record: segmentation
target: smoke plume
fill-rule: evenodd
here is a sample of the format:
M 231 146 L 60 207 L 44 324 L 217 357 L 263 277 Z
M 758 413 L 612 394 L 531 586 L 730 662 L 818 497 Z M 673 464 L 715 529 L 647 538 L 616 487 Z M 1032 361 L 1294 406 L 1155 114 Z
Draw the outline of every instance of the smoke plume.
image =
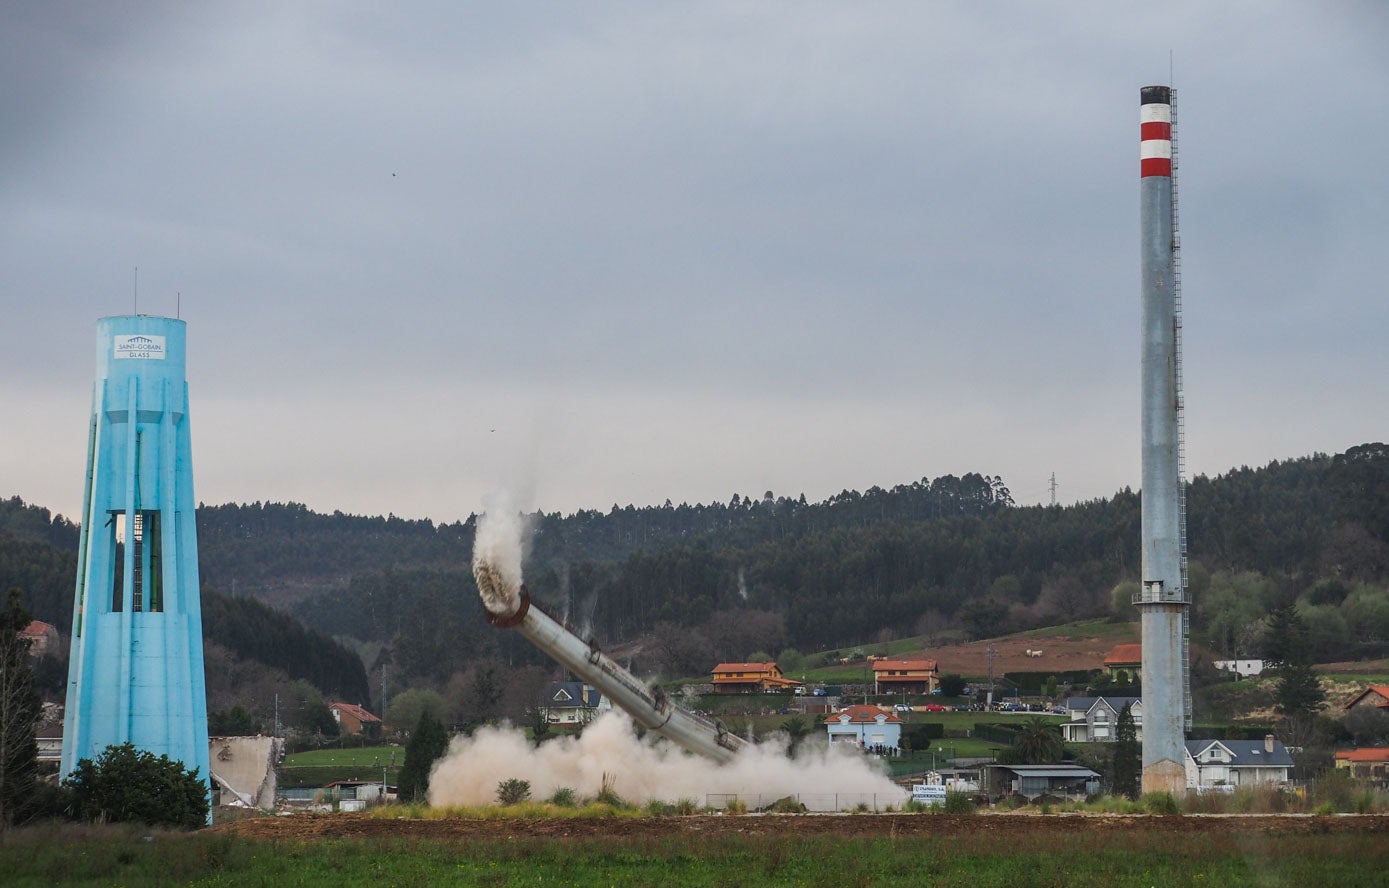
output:
M 524 557 L 525 517 L 513 505 L 509 496 L 503 493 L 490 496 L 484 500 L 484 512 L 477 521 L 473 558 L 473 571 L 485 608 L 492 614 L 508 616 L 516 611 L 520 603 L 519 592 L 522 581 L 522 565 Z
M 436 766 L 430 780 L 429 803 L 436 806 L 481 805 L 495 803 L 498 783 L 511 778 L 529 781 L 533 799 L 544 800 L 561 788 L 571 788 L 579 798 L 596 796 L 601 791 L 605 773 L 613 781 L 612 789 L 626 801 L 639 804 L 654 800 L 672 802 L 691 798 L 702 805 L 712 794 L 737 794 L 744 800 L 759 796 L 766 802 L 792 795 L 826 800 L 820 806 L 807 801 L 809 807 L 833 810 L 836 806 L 851 807 L 861 801 L 881 807 L 901 804 L 907 795 L 875 767 L 877 761 L 840 746 L 814 748 L 791 758 L 783 746 L 771 743 L 743 748 L 734 760 L 724 765 L 685 752 L 671 744 L 637 739 L 628 716 L 612 711 L 596 719 L 579 737 L 560 737 L 533 747 L 520 729 L 507 726 L 481 728 L 471 737 L 455 738 L 447 755 Z

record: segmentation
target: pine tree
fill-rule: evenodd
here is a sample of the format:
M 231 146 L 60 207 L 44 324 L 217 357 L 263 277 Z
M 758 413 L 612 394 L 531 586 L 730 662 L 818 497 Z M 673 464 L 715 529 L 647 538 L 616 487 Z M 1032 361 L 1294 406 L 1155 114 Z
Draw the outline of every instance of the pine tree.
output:
M 28 641 L 19 634 L 30 624 L 31 616 L 21 605 L 19 589 L 11 588 L 6 594 L 6 606 L 0 613 L 0 830 L 22 818 L 24 810 L 32 800 L 36 784 L 37 762 L 37 745 L 34 730 L 40 717 L 42 704 L 35 688 L 28 660 Z
M 1289 719 L 1309 719 L 1317 714 L 1326 704 L 1326 695 L 1312 666 L 1306 662 L 1284 663 L 1280 669 L 1275 695 L 1277 712 Z
M 431 773 L 434 764 L 447 750 L 449 743 L 448 733 L 441 722 L 426 710 L 421 715 L 406 747 L 405 760 L 398 779 L 398 797 L 408 801 L 424 801 L 427 797 Z
M 1118 717 L 1116 725 L 1116 740 L 1114 744 L 1112 773 L 1113 793 L 1136 799 L 1140 787 L 1141 765 L 1141 745 L 1137 739 L 1136 727 L 1130 703 L 1124 706 Z

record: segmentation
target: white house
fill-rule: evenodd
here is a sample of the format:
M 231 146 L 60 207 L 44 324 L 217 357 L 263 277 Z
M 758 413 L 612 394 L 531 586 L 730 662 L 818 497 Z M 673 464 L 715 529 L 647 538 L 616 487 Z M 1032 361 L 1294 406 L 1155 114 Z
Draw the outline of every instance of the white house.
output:
M 1285 746 L 1270 734 L 1261 741 L 1235 740 L 1189 740 L 1185 742 L 1185 768 L 1188 789 L 1199 791 L 1230 791 L 1239 786 L 1266 785 L 1282 785 L 1288 781 L 1289 772 L 1294 764 Z
M 1214 666 L 1219 670 L 1236 674 L 1242 678 L 1257 677 L 1263 673 L 1265 666 L 1264 661 L 1260 659 L 1231 659 L 1214 661 Z
M 1126 705 L 1130 706 L 1135 728 L 1135 739 L 1141 741 L 1143 734 L 1143 710 L 1141 697 L 1102 696 L 1098 697 L 1069 697 L 1066 704 L 1069 721 L 1061 725 L 1064 741 L 1075 743 L 1098 742 L 1115 742 L 1118 717 Z
M 584 682 L 578 681 L 553 681 L 543 687 L 540 694 L 539 707 L 546 722 L 552 725 L 587 725 L 599 715 L 611 709 L 613 705 L 601 692 Z
M 830 743 L 852 743 L 862 748 L 882 747 L 895 750 L 900 748 L 902 720 L 877 706 L 869 705 L 853 705 L 825 719 Z

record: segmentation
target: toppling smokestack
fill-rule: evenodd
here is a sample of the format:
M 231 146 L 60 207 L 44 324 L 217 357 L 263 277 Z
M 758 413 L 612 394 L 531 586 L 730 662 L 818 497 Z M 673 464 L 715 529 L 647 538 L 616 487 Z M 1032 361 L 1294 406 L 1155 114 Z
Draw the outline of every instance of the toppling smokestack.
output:
M 512 585 L 511 573 L 486 559 L 475 559 L 474 572 L 489 622 L 500 628 L 514 628 L 540 649 L 577 676 L 605 694 L 612 703 L 628 713 L 638 724 L 692 752 L 723 762 L 731 761 L 745 741 L 727 731 L 721 723 L 710 721 L 681 709 L 660 690 L 650 690 L 638 679 L 600 651 L 595 641 L 584 642 L 532 602 L 524 585 Z
M 1141 211 L 1142 339 L 1141 367 L 1142 393 L 1142 584 L 1134 602 L 1141 612 L 1142 663 L 1141 674 L 1144 716 L 1142 791 L 1185 792 L 1183 753 L 1188 701 L 1186 636 L 1190 603 L 1184 572 L 1185 544 L 1181 456 L 1180 329 L 1174 184 L 1172 90 L 1165 86 L 1148 86 L 1141 89 Z

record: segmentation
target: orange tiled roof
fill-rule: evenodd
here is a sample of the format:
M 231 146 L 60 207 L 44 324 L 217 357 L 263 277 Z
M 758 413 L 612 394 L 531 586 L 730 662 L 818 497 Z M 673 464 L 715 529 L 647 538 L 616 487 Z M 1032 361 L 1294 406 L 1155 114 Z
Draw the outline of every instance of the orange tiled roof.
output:
M 34 620 L 20 633 L 27 637 L 35 637 L 45 635 L 56 630 L 53 625 L 39 620 Z
M 1389 700 L 1389 686 L 1383 685 L 1371 685 L 1364 691 L 1359 694 L 1347 704 L 1345 708 L 1349 708 L 1357 703 L 1367 695 L 1372 692 L 1376 693 L 1387 700 Z M 1382 707 L 1386 704 L 1380 704 Z
M 751 662 L 747 663 L 720 663 L 712 671 L 716 675 L 722 672 L 732 672 L 743 673 L 747 672 L 762 673 L 773 673 L 778 670 L 777 664 L 773 662 Z
M 1358 749 L 1336 751 L 1335 759 L 1353 762 L 1389 762 L 1389 748 L 1362 748 Z
M 1106 657 L 1104 661 L 1105 666 L 1141 663 L 1141 644 L 1135 643 L 1117 644 Z
M 334 702 L 329 704 L 330 708 L 336 708 L 343 712 L 349 713 L 354 716 L 360 721 L 364 723 L 375 722 L 380 722 L 379 718 L 358 705 L 340 702 Z

